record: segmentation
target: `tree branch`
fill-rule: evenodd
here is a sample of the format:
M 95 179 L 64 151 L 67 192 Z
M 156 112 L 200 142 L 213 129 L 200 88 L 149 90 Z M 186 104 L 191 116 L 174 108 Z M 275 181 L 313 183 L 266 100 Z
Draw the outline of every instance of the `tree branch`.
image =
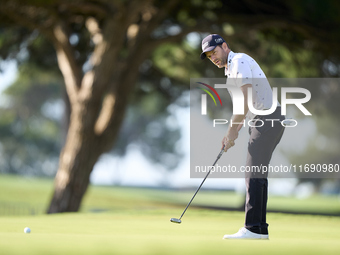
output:
M 84 15 L 85 16 L 94 16 L 102 18 L 105 18 L 108 14 L 108 10 L 106 9 L 98 3 L 96 4 L 84 1 L 80 4 L 78 3 L 74 3 L 70 2 L 64 3 L 59 6 L 59 10 L 67 10 L 71 12 L 72 13 L 80 13 Z
M 67 33 L 63 23 L 61 21 L 55 25 L 53 29 L 53 43 L 54 43 L 57 55 L 59 68 L 63 74 L 65 81 L 66 88 L 71 102 L 76 102 L 77 98 L 78 91 L 81 87 L 82 75 L 80 67 L 77 64 L 75 58 L 74 50 L 71 45 L 69 41 L 69 37 Z
M 166 1 L 163 7 L 159 10 L 154 11 L 154 12 L 149 14 L 151 18 L 144 19 L 140 25 L 140 31 L 144 34 L 146 34 L 151 35 L 151 34 L 161 23 L 174 8 L 179 4 L 180 0 L 172 0 L 170 1 Z
M 33 31 L 37 29 L 48 38 L 51 39 L 52 34 L 45 25 L 43 25 L 38 22 L 36 22 L 32 16 L 32 10 L 28 15 L 25 10 L 26 6 L 22 6 L 18 3 L 14 1 L 7 1 L 1 5 L 0 12 L 1 13 L 18 24 L 29 29 Z
M 37 29 L 54 44 L 57 54 L 59 67 L 64 76 L 66 88 L 71 101 L 76 100 L 77 91 L 80 86 L 82 75 L 79 67 L 76 63 L 74 55 L 74 51 L 69 41 L 69 37 L 64 26 L 61 21 L 58 22 L 55 14 L 51 11 L 45 8 L 46 16 L 49 21 L 43 20 L 38 21 L 41 15 L 41 7 L 40 9 L 33 6 L 24 6 L 15 1 L 9 1 L 2 5 L 0 12 L 17 23 L 32 30 L 32 31 Z

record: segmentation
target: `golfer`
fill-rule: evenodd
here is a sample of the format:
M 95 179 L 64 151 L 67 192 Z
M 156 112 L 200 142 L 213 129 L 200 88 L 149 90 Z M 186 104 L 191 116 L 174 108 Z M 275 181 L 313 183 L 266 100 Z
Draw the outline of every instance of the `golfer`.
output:
M 254 108 L 264 112 L 272 107 L 273 101 L 272 90 L 268 81 L 264 73 L 255 60 L 246 54 L 242 53 L 234 53 L 222 37 L 216 34 L 212 34 L 203 39 L 202 44 L 201 60 L 207 58 L 219 68 L 225 68 L 225 76 L 227 76 L 227 85 L 239 87 L 242 91 L 244 96 L 244 115 L 232 115 L 228 130 L 222 140 L 222 149 L 224 145 L 225 151 L 235 145 L 235 141 L 238 137 L 239 130 L 249 122 L 244 119 L 249 119 L 254 124 L 249 125 L 249 132 L 250 136 L 248 144 L 248 150 L 246 164 L 247 169 L 252 169 L 251 166 L 268 166 L 273 152 L 280 140 L 283 134 L 284 128 L 279 121 L 265 121 L 274 119 L 282 121 L 285 117 L 281 115 L 281 107 L 277 101 L 278 106 L 274 112 L 268 115 L 256 115 L 249 111 L 248 106 L 248 97 L 252 97 Z M 245 225 L 235 234 L 229 235 L 225 235 L 223 239 L 269 239 L 268 226 L 266 219 L 268 184 L 267 173 L 250 172 L 246 172 L 245 180 L 246 186 Z M 248 94 L 248 88 L 251 88 L 252 94 Z

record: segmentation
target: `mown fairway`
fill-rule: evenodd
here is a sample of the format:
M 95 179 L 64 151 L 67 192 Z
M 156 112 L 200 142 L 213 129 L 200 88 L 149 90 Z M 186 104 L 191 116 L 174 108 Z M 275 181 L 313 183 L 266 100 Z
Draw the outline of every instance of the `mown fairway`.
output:
M 252 254 L 340 254 L 340 219 L 333 217 L 283 215 L 279 214 L 269 214 L 270 230 L 270 240 L 222 240 L 223 234 L 235 232 L 240 226 L 243 220 L 243 213 L 219 212 L 199 210 L 191 210 L 180 225 L 168 222 L 170 217 L 177 216 L 180 211 L 172 209 L 167 211 L 155 210 L 147 210 L 91 214 L 76 214 L 48 215 L 17 217 L 0 217 L 0 248 L 1 254 L 96 254 L 249 254 L 250 250 Z M 25 226 L 29 226 L 32 230 L 31 234 L 25 234 L 23 230 Z
M 236 232 L 242 225 L 244 221 L 244 213 L 240 212 L 217 211 L 194 208 L 198 204 L 219 205 L 223 200 L 229 202 L 228 206 L 236 206 L 243 199 L 227 192 L 210 192 L 202 190 L 183 218 L 183 224 L 175 224 L 168 221 L 172 217 L 179 217 L 193 192 L 189 191 L 181 192 L 177 191 L 129 188 L 91 187 L 86 196 L 80 213 L 73 213 L 53 215 L 43 215 L 43 209 L 47 206 L 52 187 L 52 180 L 25 179 L 9 176 L 0 176 L 0 254 L 32 254 L 36 255 L 63 254 L 178 254 L 289 254 L 340 254 L 340 217 L 283 214 L 273 213 L 268 214 L 270 240 L 222 240 L 223 235 Z M 272 197 L 269 203 L 273 202 L 291 208 L 335 213 L 339 212 L 339 199 L 335 197 L 315 197 L 308 200 L 299 200 L 286 198 Z M 32 232 L 28 234 L 23 233 L 24 227 L 30 227 Z

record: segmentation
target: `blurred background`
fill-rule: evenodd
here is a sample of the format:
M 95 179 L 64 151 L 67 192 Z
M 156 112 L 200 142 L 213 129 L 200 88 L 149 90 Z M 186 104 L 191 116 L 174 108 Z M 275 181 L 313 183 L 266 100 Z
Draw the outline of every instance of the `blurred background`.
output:
M 222 78 L 225 73 L 207 61 L 200 61 L 201 39 L 211 33 L 217 33 L 224 37 L 234 52 L 245 52 L 256 59 L 269 78 L 335 78 L 325 86 L 310 86 L 312 98 L 307 106 L 314 118 L 307 118 L 297 113 L 293 116 L 305 132 L 297 136 L 292 129 L 285 133 L 290 138 L 281 142 L 275 154 L 289 164 L 313 163 L 340 164 L 338 139 L 340 139 L 338 110 L 340 106 L 339 80 L 340 72 L 340 2 L 335 0 L 308 0 L 286 1 L 247 0 L 131 1 L 80 0 L 76 1 L 51 0 L 47 1 L 3 0 L 0 12 L 0 215 L 34 214 L 85 211 L 103 211 L 126 207 L 129 201 L 137 206 L 185 205 L 202 179 L 190 179 L 190 127 L 189 100 L 190 78 Z M 298 175 L 291 178 L 270 180 L 270 194 L 269 209 L 273 211 L 335 215 L 340 215 L 340 183 L 338 178 L 320 179 L 308 179 Z M 245 185 L 243 179 L 209 179 L 195 201 L 196 206 L 220 209 L 243 210 Z M 246 144 L 247 133 L 244 129 L 241 134 Z

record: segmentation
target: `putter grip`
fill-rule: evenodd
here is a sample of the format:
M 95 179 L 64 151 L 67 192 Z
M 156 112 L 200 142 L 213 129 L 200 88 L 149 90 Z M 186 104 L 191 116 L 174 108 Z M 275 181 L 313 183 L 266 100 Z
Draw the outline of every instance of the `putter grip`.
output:
M 224 152 L 225 145 L 224 147 L 223 145 L 223 147 L 217 158 L 218 159 L 221 157 Z

